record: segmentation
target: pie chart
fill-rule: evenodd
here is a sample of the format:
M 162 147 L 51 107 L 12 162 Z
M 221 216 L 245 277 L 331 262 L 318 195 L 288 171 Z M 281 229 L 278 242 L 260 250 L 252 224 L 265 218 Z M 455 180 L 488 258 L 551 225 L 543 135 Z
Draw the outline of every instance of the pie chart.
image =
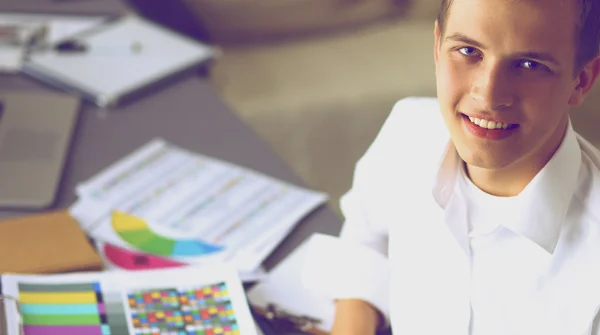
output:
M 158 256 L 128 250 L 120 248 L 111 244 L 105 243 L 103 246 L 104 255 L 113 264 L 121 268 L 129 270 L 137 270 L 152 269 L 167 268 L 185 266 L 186 264 Z
M 194 257 L 203 256 L 221 251 L 223 248 L 219 246 L 213 245 L 194 239 L 177 239 L 163 236 L 153 231 L 145 221 L 134 216 L 124 213 L 115 211 L 112 215 L 112 225 L 114 230 L 120 238 L 132 246 L 141 251 L 154 255 L 169 257 Z

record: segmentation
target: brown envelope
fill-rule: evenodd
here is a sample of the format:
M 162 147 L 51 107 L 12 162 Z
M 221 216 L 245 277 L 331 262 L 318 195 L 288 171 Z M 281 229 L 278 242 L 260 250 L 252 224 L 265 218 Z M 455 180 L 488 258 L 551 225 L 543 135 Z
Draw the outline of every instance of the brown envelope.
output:
M 38 274 L 101 270 L 103 266 L 102 260 L 90 243 L 82 230 L 72 216 L 66 211 L 56 211 L 48 213 L 37 214 L 0 221 L 0 273 Z

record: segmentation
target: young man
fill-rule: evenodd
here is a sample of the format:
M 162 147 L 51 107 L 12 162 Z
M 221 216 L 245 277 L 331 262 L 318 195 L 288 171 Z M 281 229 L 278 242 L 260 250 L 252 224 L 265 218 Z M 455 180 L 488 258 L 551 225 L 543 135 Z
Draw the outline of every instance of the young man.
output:
M 408 99 L 398 102 L 372 146 L 356 166 L 354 185 L 341 202 L 346 221 L 340 238 L 358 249 L 373 250 L 388 257 L 389 269 L 375 268 L 366 256 L 341 261 L 339 275 L 344 288 L 338 289 L 333 335 L 371 334 L 389 323 L 395 335 L 600 334 L 600 152 L 573 131 L 569 118 L 570 108 L 580 105 L 600 74 L 600 0 L 445 0 L 435 27 L 435 57 L 438 99 Z M 375 288 L 389 283 L 389 291 Z

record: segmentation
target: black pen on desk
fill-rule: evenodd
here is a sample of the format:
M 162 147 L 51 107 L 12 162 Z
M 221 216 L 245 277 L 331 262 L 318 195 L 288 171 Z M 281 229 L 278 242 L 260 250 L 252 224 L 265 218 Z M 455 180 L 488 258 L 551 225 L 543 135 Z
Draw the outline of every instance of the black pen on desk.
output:
M 82 41 L 72 39 L 63 41 L 54 46 L 54 48 L 58 53 L 67 54 L 86 54 L 100 56 L 124 56 L 139 54 L 143 51 L 143 47 L 142 43 L 136 41 L 129 43 L 123 44 L 105 45 L 101 46 L 97 45 L 89 45 Z
M 75 40 L 67 40 L 57 44 L 55 47 L 55 50 L 62 53 L 80 53 L 87 52 L 88 50 L 88 46 L 83 43 L 79 41 Z

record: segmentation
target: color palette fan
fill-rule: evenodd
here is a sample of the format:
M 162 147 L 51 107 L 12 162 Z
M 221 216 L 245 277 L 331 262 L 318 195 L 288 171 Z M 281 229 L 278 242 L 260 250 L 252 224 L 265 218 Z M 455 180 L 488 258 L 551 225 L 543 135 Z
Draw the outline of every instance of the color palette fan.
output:
M 112 227 L 119 237 L 132 246 L 141 251 L 151 254 L 168 257 L 195 257 L 209 255 L 221 251 L 222 247 L 213 245 L 193 239 L 177 239 L 163 236 L 152 230 L 144 220 L 122 212 L 115 211 L 112 215 Z
M 128 270 L 142 270 L 178 267 L 186 265 L 185 263 L 175 261 L 165 258 L 144 253 L 132 251 L 115 246 L 108 243 L 106 243 L 102 246 L 104 255 L 109 262 L 120 268 Z

